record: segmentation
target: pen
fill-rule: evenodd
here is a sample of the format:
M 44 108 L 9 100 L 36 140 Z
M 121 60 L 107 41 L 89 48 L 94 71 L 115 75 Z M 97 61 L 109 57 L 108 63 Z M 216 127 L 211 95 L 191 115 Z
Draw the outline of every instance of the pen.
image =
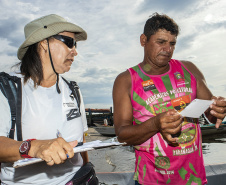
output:
M 56 133 L 57 137 L 57 138 L 62 137 L 62 135 L 58 129 L 57 130 L 57 135 Z
M 57 135 L 56 133 L 57 137 L 57 138 L 62 137 L 62 135 L 58 129 L 57 130 Z M 69 158 L 69 155 L 66 153 L 67 158 Z

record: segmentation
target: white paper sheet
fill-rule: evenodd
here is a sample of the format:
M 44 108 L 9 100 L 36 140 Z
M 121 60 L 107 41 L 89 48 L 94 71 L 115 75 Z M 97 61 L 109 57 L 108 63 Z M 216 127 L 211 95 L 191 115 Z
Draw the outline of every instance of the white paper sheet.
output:
M 123 145 L 125 143 L 122 143 L 115 141 L 115 137 L 108 140 L 103 141 L 97 140 L 85 143 L 82 146 L 74 147 L 74 153 L 77 153 L 92 150 L 100 148 Z M 42 159 L 38 158 L 24 158 L 26 159 L 19 160 L 15 162 L 14 161 L 13 167 L 16 168 L 32 164 L 37 163 L 43 161 Z
M 212 100 L 208 100 L 194 99 L 185 109 L 180 112 L 180 114 L 184 117 L 199 118 L 208 108 L 214 101 Z

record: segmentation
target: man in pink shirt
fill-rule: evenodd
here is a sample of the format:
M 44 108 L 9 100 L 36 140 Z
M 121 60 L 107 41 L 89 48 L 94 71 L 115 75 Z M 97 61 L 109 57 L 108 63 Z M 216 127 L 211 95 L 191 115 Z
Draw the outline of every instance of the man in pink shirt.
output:
M 144 58 L 142 62 L 135 66 L 118 75 L 115 81 L 113 91 L 114 113 L 114 123 L 116 133 L 120 142 L 125 142 L 129 145 L 133 145 L 135 149 L 136 161 L 134 180 L 136 184 L 150 185 L 161 184 L 171 184 L 175 185 L 192 184 L 207 184 L 202 152 L 201 131 L 197 118 L 182 118 L 179 112 L 185 108 L 193 99 L 215 100 L 214 102 L 204 114 L 211 122 L 216 124 L 217 129 L 226 115 L 226 100 L 222 97 L 215 97 L 208 88 L 204 76 L 192 62 L 172 59 L 173 54 L 179 32 L 179 27 L 171 18 L 166 15 L 160 15 L 156 13 L 146 21 L 144 32 L 140 37 L 141 46 L 144 47 Z

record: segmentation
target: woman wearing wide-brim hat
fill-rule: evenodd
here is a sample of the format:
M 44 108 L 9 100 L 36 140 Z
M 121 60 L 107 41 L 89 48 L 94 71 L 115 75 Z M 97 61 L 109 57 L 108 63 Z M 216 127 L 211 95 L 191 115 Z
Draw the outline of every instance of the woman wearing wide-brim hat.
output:
M 18 50 L 17 57 L 21 60 L 19 73 L 10 74 L 21 78 L 22 88 L 22 119 L 21 123 L 23 141 L 18 141 L 7 138 L 11 125 L 11 117 L 9 105 L 6 99 L 0 91 L 0 112 L 0 147 L 1 179 L 3 184 L 66 184 L 74 175 L 79 168 L 84 164 L 88 162 L 88 157 L 87 153 L 78 154 L 74 154 L 73 149 L 79 142 L 83 142 L 84 136 L 83 132 L 87 130 L 87 124 L 83 101 L 81 96 L 80 109 L 75 98 L 71 97 L 71 91 L 69 87 L 59 74 L 62 74 L 69 71 L 77 53 L 76 48 L 77 42 L 83 40 L 87 40 L 87 34 L 82 28 L 75 24 L 68 22 L 63 18 L 55 14 L 51 14 L 35 20 L 27 24 L 24 29 L 25 33 L 25 40 Z M 12 167 L 12 163 L 18 160 L 30 157 L 42 158 L 45 161 L 15 169 Z

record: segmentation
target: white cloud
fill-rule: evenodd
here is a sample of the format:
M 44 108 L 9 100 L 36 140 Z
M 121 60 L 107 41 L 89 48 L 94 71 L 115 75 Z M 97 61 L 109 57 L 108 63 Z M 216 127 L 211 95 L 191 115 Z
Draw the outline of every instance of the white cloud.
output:
M 222 76 L 226 73 L 225 72 L 226 65 L 225 60 L 226 56 L 224 44 L 222 41 L 226 40 L 226 31 L 224 28 L 220 27 L 220 28 L 214 30 L 210 32 L 196 36 L 191 44 L 186 50 L 182 51 L 179 53 L 177 53 L 177 57 L 181 59 L 185 59 L 190 60 L 191 55 L 194 58 L 190 61 L 192 61 L 196 64 L 203 73 L 206 79 L 207 83 L 210 87 L 214 94 L 225 96 L 226 96 L 226 94 L 223 87 L 226 83 L 226 79 Z
M 32 5 L 32 3 L 17 2 L 15 3 L 17 7 L 18 8 L 23 9 L 25 13 L 26 12 L 29 11 L 34 12 L 34 13 L 39 11 L 40 10 L 39 7 L 36 7 Z
M 15 56 L 10 56 L 3 54 L 2 55 L 1 53 L 0 58 L 1 63 L 0 61 L 0 67 L 1 71 L 7 72 L 11 72 L 12 70 L 12 66 L 13 66 L 19 62 L 16 58 Z
M 13 53 L 17 52 L 17 48 L 15 47 L 10 45 L 10 41 L 5 38 L 0 38 L 0 53 L 6 53 L 10 51 L 11 52 L 15 52 Z

